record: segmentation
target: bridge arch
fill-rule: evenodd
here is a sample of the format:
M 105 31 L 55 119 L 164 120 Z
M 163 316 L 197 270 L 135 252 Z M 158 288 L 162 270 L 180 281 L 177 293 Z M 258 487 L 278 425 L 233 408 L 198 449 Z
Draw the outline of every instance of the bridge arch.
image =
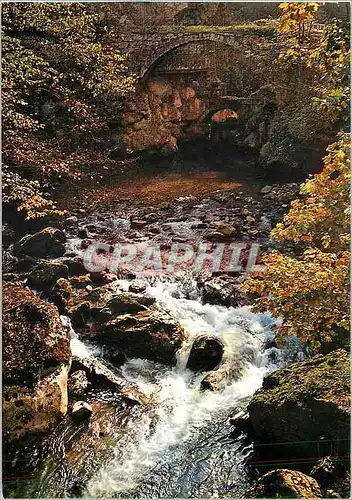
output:
M 162 44 L 156 47 L 154 51 L 145 58 L 139 70 L 139 77 L 143 78 L 156 63 L 160 59 L 177 48 L 191 43 L 208 42 L 213 42 L 231 47 L 239 50 L 243 46 L 238 42 L 238 38 L 232 33 L 224 33 L 220 34 L 210 33 L 188 33 L 181 36 L 173 37 Z

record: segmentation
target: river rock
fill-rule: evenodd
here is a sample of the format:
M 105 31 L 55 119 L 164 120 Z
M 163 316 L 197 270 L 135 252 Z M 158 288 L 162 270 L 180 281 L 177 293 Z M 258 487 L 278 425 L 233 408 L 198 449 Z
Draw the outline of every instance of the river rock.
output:
M 104 344 L 114 345 L 124 353 L 127 357 L 147 359 L 167 364 L 176 364 L 176 352 L 181 346 L 184 339 L 184 331 L 180 324 L 176 321 L 166 312 L 157 310 L 145 310 L 133 315 L 129 314 L 120 316 L 103 326 L 100 333 L 97 337 L 98 341 Z
M 107 367 L 101 360 L 94 358 L 85 358 L 83 359 L 73 355 L 72 362 L 71 373 L 73 374 L 78 371 L 84 371 L 91 386 L 97 389 L 108 389 L 122 397 L 123 399 L 131 404 L 144 404 L 147 400 L 146 396 L 142 394 L 136 385 L 129 382 L 115 371 Z
M 101 355 L 102 356 L 104 360 L 106 360 L 114 366 L 116 367 L 120 367 L 125 362 L 127 358 L 126 357 L 121 351 L 116 348 L 112 346 L 102 346 L 102 350 Z
M 131 293 L 124 293 L 117 295 L 112 298 L 106 303 L 105 307 L 109 309 L 116 314 L 133 314 L 142 311 L 146 310 L 146 306 L 142 304 L 140 298 Z
M 78 289 L 83 289 L 90 285 L 90 287 L 93 283 L 91 279 L 89 274 L 85 274 L 85 275 L 78 276 L 74 276 L 70 278 L 70 282 L 73 288 Z
M 68 382 L 68 389 L 70 397 L 80 397 L 84 395 L 88 387 L 88 379 L 85 370 L 78 370 L 75 372 L 71 373 Z
M 202 292 L 202 298 L 204 302 L 209 304 L 230 306 L 232 304 L 234 296 L 234 286 L 218 278 L 213 278 L 203 284 L 201 292 Z
M 62 325 L 56 306 L 40 299 L 29 290 L 25 290 L 14 285 L 4 282 L 3 288 L 3 425 L 6 439 L 12 440 L 21 438 L 29 433 L 43 434 L 52 429 L 67 411 L 67 382 L 69 366 L 71 359 L 69 332 Z
M 72 322 L 73 327 L 79 328 L 84 327 L 91 318 L 91 306 L 88 300 L 73 306 L 68 310 L 68 314 Z
M 83 259 L 80 256 L 68 257 L 65 256 L 55 260 L 55 262 L 61 263 L 67 266 L 69 271 L 69 276 L 85 274 L 88 272 L 85 268 L 83 263 Z
M 307 475 L 295 470 L 282 469 L 278 469 L 269 472 L 261 477 L 257 482 L 257 484 L 244 496 L 247 498 L 306 498 L 310 499 L 315 498 L 322 498 L 322 492 L 316 480 Z
M 28 285 L 40 290 L 47 291 L 51 290 L 59 278 L 68 278 L 68 269 L 66 265 L 58 262 L 46 260 L 43 260 L 38 263 L 30 273 L 28 277 Z
M 70 301 L 72 293 L 72 287 L 70 283 L 67 279 L 63 278 L 59 278 L 56 282 L 50 294 L 50 300 L 57 306 L 60 313 L 63 314 L 65 311 Z
M 86 402 L 82 401 L 77 401 L 79 402 L 74 403 L 72 410 L 72 416 L 74 420 L 79 421 L 89 419 L 92 414 L 92 408 L 90 404 Z
M 203 390 L 218 391 L 222 390 L 228 385 L 236 379 L 236 380 L 240 378 L 242 371 L 239 364 L 230 362 L 223 362 L 217 369 L 210 372 L 201 382 L 201 387 Z
M 263 187 L 260 191 L 260 193 L 265 195 L 266 194 L 270 193 L 272 191 L 273 187 L 274 186 L 267 185 Z
M 77 237 L 80 238 L 84 239 L 89 238 L 89 232 L 87 228 L 79 228 L 77 232 Z
M 349 467 L 347 460 L 344 462 L 335 457 L 327 456 L 317 462 L 315 466 L 312 469 L 310 474 L 319 484 L 324 490 L 329 489 L 341 491 L 341 485 L 343 489 L 346 485 L 348 491 L 350 484 L 348 475 Z M 348 494 L 344 495 L 342 491 L 341 498 L 348 498 Z
M 193 343 L 187 363 L 187 368 L 196 371 L 208 371 L 214 369 L 220 362 L 222 358 L 224 350 L 224 347 L 222 343 L 218 338 L 204 335 L 197 338 Z
M 147 225 L 147 221 L 138 219 L 134 219 L 132 220 L 131 221 L 131 229 L 142 229 Z
M 249 416 L 248 412 L 242 411 L 241 411 L 229 419 L 229 423 L 235 427 L 237 431 L 243 431 L 241 430 L 248 431 L 251 427 L 251 425 Z
M 257 447 L 257 453 L 260 457 L 271 458 L 283 457 L 287 458 L 318 457 L 333 453 L 337 455 L 347 455 L 349 448 L 349 441 L 345 438 L 349 435 L 350 427 L 350 377 L 349 356 L 346 350 L 339 349 L 327 355 L 317 355 L 306 361 L 295 363 L 284 369 L 275 371 L 265 379 L 265 388 L 256 392 L 248 408 L 249 413 L 255 436 L 255 442 L 262 445 Z M 274 445 L 284 441 L 285 445 Z M 300 442 L 299 448 L 295 443 Z M 265 447 L 264 443 L 271 443 Z
M 74 226 L 78 224 L 78 217 L 73 215 L 69 217 L 64 220 L 64 225 L 70 226 Z
M 239 231 L 235 227 L 228 223 L 223 221 L 213 221 L 211 226 L 215 227 L 216 231 L 219 232 L 225 236 L 229 236 L 228 237 L 237 235 Z
M 14 252 L 17 256 L 26 255 L 34 257 L 59 257 L 65 253 L 65 248 L 64 244 L 66 240 L 65 234 L 59 229 L 48 227 L 37 233 L 24 236 L 23 238 L 14 245 Z
M 145 282 L 138 280 L 134 280 L 129 286 L 129 291 L 137 294 L 142 293 L 146 291 L 147 284 Z

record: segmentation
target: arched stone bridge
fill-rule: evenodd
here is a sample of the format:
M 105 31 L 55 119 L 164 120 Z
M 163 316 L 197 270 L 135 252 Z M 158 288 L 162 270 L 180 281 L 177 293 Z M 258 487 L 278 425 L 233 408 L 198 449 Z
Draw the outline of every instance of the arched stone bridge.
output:
M 209 30 L 201 32 L 183 32 L 135 33 L 120 36 L 119 49 L 127 56 L 127 62 L 131 71 L 140 78 L 144 77 L 152 66 L 161 58 L 175 49 L 179 47 L 190 43 L 211 42 L 229 46 L 240 51 L 250 53 L 254 47 L 258 55 L 258 37 L 262 38 L 262 48 L 263 52 L 268 49 L 270 33 L 269 28 L 246 32 L 242 29 L 230 31 Z

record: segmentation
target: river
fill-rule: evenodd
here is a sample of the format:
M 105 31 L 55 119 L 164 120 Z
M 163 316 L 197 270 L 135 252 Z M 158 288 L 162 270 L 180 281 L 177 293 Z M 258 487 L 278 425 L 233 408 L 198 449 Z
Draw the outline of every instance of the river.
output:
M 229 418 L 244 411 L 252 395 L 261 385 L 264 376 L 285 364 L 286 353 L 274 347 L 267 348 L 274 336 L 275 320 L 268 314 L 254 314 L 249 307 L 227 307 L 204 302 L 195 275 L 182 273 L 177 276 L 155 276 L 148 282 L 147 293 L 156 298 L 158 306 L 169 312 L 185 329 L 186 338 L 177 355 L 177 365 L 172 367 L 141 359 L 128 359 L 119 370 L 119 374 L 138 387 L 151 403 L 142 408 L 124 408 L 114 394 L 101 390 L 88 395 L 88 400 L 100 402 L 90 429 L 103 426 L 103 431 L 97 430 L 98 440 L 81 425 L 77 427 L 67 416 L 40 450 L 33 452 L 23 468 L 18 469 L 23 457 L 18 457 L 17 471 L 21 470 L 22 479 L 7 486 L 11 497 L 102 497 L 141 498 L 234 497 L 244 493 L 251 481 L 251 466 L 247 462 L 253 451 L 251 433 L 236 429 L 229 423 Z M 211 170 L 212 161 L 201 171 L 189 169 L 165 171 L 110 186 L 106 199 L 101 195 L 108 190 L 98 187 L 90 192 L 91 199 L 85 203 L 85 209 L 76 211 L 80 218 L 78 228 L 106 241 L 121 240 L 145 245 L 157 242 L 167 248 L 173 241 L 200 242 L 213 223 L 219 220 L 241 221 L 243 241 L 267 242 L 270 228 L 288 208 L 287 201 L 280 196 L 264 197 L 259 192 L 265 182 L 251 163 L 246 176 L 244 158 L 233 159 L 241 176 L 232 172 L 229 179 L 228 168 Z M 238 375 L 220 392 L 201 390 L 200 382 L 206 373 L 194 373 L 185 367 L 193 340 L 200 334 L 216 336 L 223 342 L 228 363 L 238 366 Z M 62 321 L 71 328 L 71 348 L 75 356 L 101 359 L 99 349 L 72 331 L 68 318 Z M 83 238 L 69 226 L 67 250 L 70 255 L 78 253 Z M 116 221 L 144 218 L 148 226 L 138 231 L 116 225 Z M 120 291 L 128 290 L 129 280 L 118 279 Z M 249 172 L 254 173 L 253 183 L 248 181 Z

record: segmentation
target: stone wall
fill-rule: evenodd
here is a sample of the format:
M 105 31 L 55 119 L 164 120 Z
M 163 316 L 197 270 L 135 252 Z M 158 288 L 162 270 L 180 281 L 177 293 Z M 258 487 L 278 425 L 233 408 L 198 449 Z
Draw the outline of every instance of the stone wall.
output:
M 155 149 L 162 149 L 166 152 L 176 151 L 178 141 L 184 141 L 213 136 L 213 140 L 224 139 L 236 145 L 242 145 L 254 148 L 259 150 L 267 139 L 268 130 L 276 108 L 276 97 L 274 89 L 270 86 L 264 86 L 248 98 L 226 99 L 204 91 L 204 84 L 199 77 L 197 81 L 186 77 L 165 76 L 151 76 L 138 90 L 128 105 L 124 114 L 124 131 L 123 140 L 127 150 L 131 152 Z M 222 109 L 231 109 L 237 112 L 235 119 L 228 114 L 229 120 L 219 121 L 211 119 L 212 113 Z
M 177 149 L 177 139 L 194 136 L 204 133 L 204 128 L 200 123 L 209 106 L 208 100 L 197 93 L 197 82 L 190 83 L 186 80 L 164 77 L 152 77 L 142 86 L 138 90 L 132 101 L 128 102 L 128 107 L 124 115 L 124 141 L 128 149 L 132 151 L 138 151 L 153 148 L 163 148 L 173 150 Z

